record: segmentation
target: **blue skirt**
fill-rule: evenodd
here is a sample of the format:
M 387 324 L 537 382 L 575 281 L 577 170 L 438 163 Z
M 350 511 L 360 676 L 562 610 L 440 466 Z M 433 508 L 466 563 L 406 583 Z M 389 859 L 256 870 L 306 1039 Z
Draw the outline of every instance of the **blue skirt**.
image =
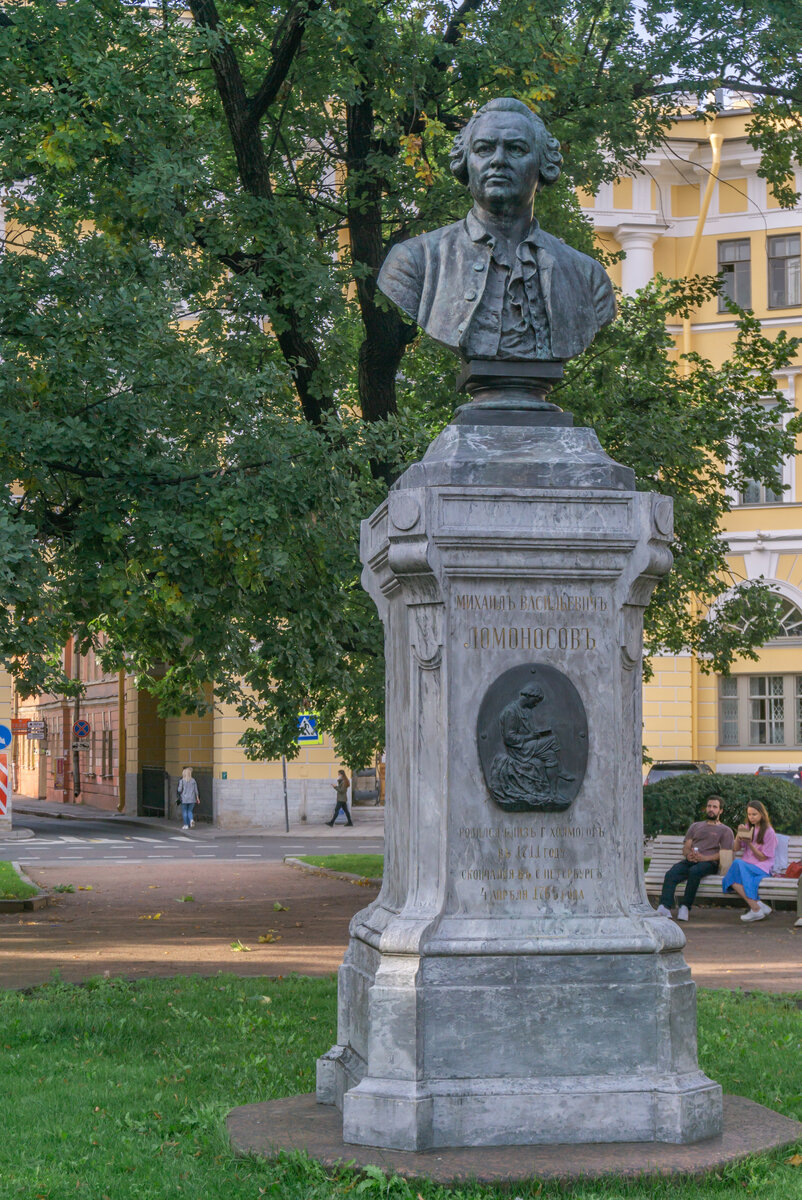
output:
M 733 883 L 742 884 L 746 896 L 754 900 L 758 900 L 758 890 L 763 879 L 767 877 L 768 873 L 752 864 L 746 863 L 742 860 L 735 859 L 722 880 L 722 891 L 725 893 L 730 890 Z

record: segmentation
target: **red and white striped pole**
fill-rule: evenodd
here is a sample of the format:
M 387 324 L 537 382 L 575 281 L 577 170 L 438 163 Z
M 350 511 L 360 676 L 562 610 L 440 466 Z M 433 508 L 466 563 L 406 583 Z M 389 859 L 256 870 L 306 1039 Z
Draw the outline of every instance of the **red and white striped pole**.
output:
M 8 755 L 4 752 L 0 754 L 0 819 L 7 817 L 9 791 L 8 770 Z

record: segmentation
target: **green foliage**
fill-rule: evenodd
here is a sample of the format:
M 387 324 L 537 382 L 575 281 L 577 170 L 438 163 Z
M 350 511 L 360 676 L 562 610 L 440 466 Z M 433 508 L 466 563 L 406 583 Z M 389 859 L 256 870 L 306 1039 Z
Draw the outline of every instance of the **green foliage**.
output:
M 785 780 L 765 775 L 730 774 L 700 775 L 690 773 L 668 778 L 644 788 L 644 833 L 649 837 L 661 834 L 684 834 L 692 822 L 703 819 L 705 803 L 709 795 L 718 794 L 724 799 L 723 822 L 734 829 L 744 818 L 747 805 L 755 800 L 765 805 L 776 832 L 798 836 L 802 834 L 802 789 Z
M 794 1148 L 753 1158 L 705 1177 L 589 1180 L 568 1185 L 534 1179 L 507 1189 L 466 1182 L 449 1188 L 423 1179 L 412 1182 L 371 1169 L 360 1175 L 347 1168 L 327 1169 L 302 1154 L 283 1154 L 272 1160 L 234 1154 L 225 1131 L 225 1116 L 232 1107 L 312 1091 L 316 1058 L 330 1047 L 336 1037 L 336 987 L 333 979 L 217 977 L 135 981 L 93 979 L 83 987 L 58 982 L 27 992 L 0 992 L 0 1021 L 3 1031 L 0 1085 L 13 1102 L 7 1106 L 0 1158 L 3 1200 L 59 1199 L 81 1195 L 118 1200 L 173 1200 L 177 1197 L 224 1197 L 228 1200 L 258 1200 L 261 1195 L 289 1200 L 338 1200 L 347 1195 L 415 1200 L 499 1200 L 512 1195 L 530 1200 L 654 1200 L 731 1200 L 744 1195 L 780 1200 L 798 1196 L 798 1169 L 786 1163 Z M 797 997 L 701 991 L 698 1006 L 700 1066 L 730 1094 L 743 1095 L 795 1119 L 802 1119 L 802 1028 Z
M 10 861 L 0 861 L 0 899 L 26 899 L 38 894 L 39 888 L 23 881 L 19 876 Z
M 384 855 L 380 854 L 332 854 L 330 855 L 308 855 L 298 856 L 301 861 L 311 865 L 358 875 L 369 878 L 379 878 L 383 875 Z
M 314 708 L 346 762 L 362 766 L 383 743 L 383 637 L 373 606 L 359 586 L 358 529 L 396 476 L 442 426 L 453 408 L 452 363 L 424 338 L 414 341 L 395 375 L 414 332 L 375 294 L 375 273 L 390 242 L 462 216 L 467 196 L 447 171 L 450 140 L 477 104 L 499 93 L 516 94 L 541 113 L 564 146 L 566 176 L 537 201 L 545 226 L 587 250 L 593 238 L 570 190 L 613 179 L 656 144 L 689 97 L 738 84 L 755 95 L 748 135 L 762 148 L 765 175 L 782 186 L 800 142 L 802 18 L 796 5 L 770 0 L 732 11 L 726 0 L 680 0 L 669 20 L 662 5 L 470 0 L 459 7 L 352 0 L 334 6 L 290 0 L 268 6 L 194 0 L 142 7 L 116 0 L 32 1 L 0 13 L 0 188 L 8 194 L 0 282 L 0 661 L 15 672 L 21 692 L 75 690 L 61 670 L 60 648 L 71 633 L 110 670 L 126 669 L 159 698 L 162 714 L 207 707 L 208 683 L 250 723 L 245 748 L 254 759 L 296 754 L 296 713 Z M 622 319 L 570 370 L 565 405 L 596 425 L 607 449 L 636 468 L 639 487 L 670 491 L 677 508 L 676 570 L 660 587 L 646 630 L 653 647 L 698 649 L 716 671 L 760 644 L 775 626 L 767 593 L 728 576 L 715 528 L 727 507 L 723 470 L 771 482 L 794 434 L 763 401 L 795 347 L 781 335 L 770 343 L 745 315 L 733 360 L 720 368 L 694 356 L 688 377 L 677 377 L 663 322 L 711 293 L 710 282 L 656 287 L 622 306 Z M 736 467 L 730 449 L 738 438 L 748 449 Z

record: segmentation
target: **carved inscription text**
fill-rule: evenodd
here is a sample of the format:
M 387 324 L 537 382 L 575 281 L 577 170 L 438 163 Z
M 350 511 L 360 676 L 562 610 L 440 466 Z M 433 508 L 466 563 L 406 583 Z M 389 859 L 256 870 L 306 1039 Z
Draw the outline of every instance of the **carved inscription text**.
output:
M 472 846 L 481 861 L 463 867 L 459 873 L 460 880 L 477 888 L 482 902 L 490 904 L 549 902 L 570 906 L 584 901 L 588 885 L 602 881 L 602 869 L 597 865 L 577 864 L 577 851 L 582 858 L 582 843 L 589 843 L 588 848 L 606 836 L 606 831 L 598 824 L 586 826 L 567 824 L 533 822 L 514 826 L 461 826 L 458 832 L 459 838 Z
M 472 623 L 468 628 L 464 648 L 471 650 L 551 650 L 584 651 L 596 649 L 596 637 L 589 627 L 581 624 L 561 625 L 515 623 L 496 626 Z M 541 592 L 495 592 L 455 593 L 455 603 L 458 611 L 473 614 L 529 614 L 560 617 L 566 614 L 591 614 L 607 612 L 607 600 L 593 595 L 556 591 Z
M 503 626 L 499 628 L 484 626 L 469 626 L 467 639 L 463 644 L 465 648 L 473 650 L 498 649 L 521 650 L 540 650 L 544 649 L 581 650 L 595 649 L 596 645 L 595 637 L 587 627 L 546 626 Z

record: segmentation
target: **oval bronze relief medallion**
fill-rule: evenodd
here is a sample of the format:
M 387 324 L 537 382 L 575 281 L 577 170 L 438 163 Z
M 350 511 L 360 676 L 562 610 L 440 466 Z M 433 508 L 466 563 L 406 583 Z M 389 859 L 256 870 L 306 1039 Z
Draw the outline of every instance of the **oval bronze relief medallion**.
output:
M 477 743 L 485 781 L 493 801 L 503 810 L 514 812 L 555 812 L 567 809 L 578 793 L 586 770 L 588 750 L 587 716 L 579 692 L 567 675 L 550 665 L 531 663 L 514 667 L 504 672 L 489 686 L 480 706 L 477 725 Z

